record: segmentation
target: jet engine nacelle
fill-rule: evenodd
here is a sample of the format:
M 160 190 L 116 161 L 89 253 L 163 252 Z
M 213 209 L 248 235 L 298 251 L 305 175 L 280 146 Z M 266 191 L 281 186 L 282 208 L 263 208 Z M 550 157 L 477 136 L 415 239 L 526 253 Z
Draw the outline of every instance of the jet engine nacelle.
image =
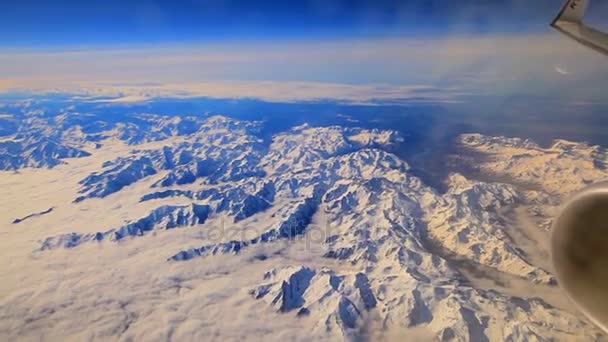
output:
M 561 286 L 569 296 L 590 319 L 608 333 L 608 182 L 592 186 L 576 195 L 564 208 L 561 214 L 554 223 L 551 249 L 554 267 L 558 279 Z

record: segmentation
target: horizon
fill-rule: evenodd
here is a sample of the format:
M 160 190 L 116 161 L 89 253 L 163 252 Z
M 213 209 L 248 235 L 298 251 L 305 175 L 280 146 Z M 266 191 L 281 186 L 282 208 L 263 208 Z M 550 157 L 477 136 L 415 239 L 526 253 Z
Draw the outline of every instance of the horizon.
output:
M 562 5 L 555 1 L 491 1 L 481 4 L 471 1 L 447 4 L 436 1 L 305 1 L 293 2 L 261 1 L 254 4 L 246 1 L 135 1 L 122 4 L 114 0 L 94 3 L 64 0 L 53 4 L 42 1 L 3 2 L 0 9 L 0 92 L 69 93 L 80 95 L 101 94 L 127 98 L 132 101 L 157 96 L 204 96 L 224 98 L 254 97 L 263 100 L 297 101 L 326 100 L 365 102 L 380 98 L 388 103 L 416 98 L 426 102 L 457 103 L 480 97 L 506 97 L 524 94 L 552 99 L 571 105 L 577 104 L 608 105 L 608 101 L 601 90 L 607 85 L 608 66 L 603 57 L 553 32 L 548 25 Z M 608 13 L 607 5 L 593 3 L 588 20 L 601 27 L 606 21 L 601 14 Z

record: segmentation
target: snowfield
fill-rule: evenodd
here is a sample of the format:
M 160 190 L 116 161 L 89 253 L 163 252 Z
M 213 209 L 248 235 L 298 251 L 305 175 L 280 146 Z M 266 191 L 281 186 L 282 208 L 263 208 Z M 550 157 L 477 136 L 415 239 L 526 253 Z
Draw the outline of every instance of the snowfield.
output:
M 551 218 L 566 195 L 607 177 L 605 149 L 562 140 L 545 149 L 529 140 L 466 134 L 457 140 L 462 154 L 452 156 L 452 162 L 476 171 L 466 174 L 454 171 L 445 181 L 447 191 L 439 192 L 412 174 L 410 164 L 391 152 L 396 144 L 408 143 L 397 132 L 358 128 L 299 126 L 274 135 L 269 142 L 260 137 L 263 122 L 241 121 L 222 116 L 174 117 L 143 115 L 132 121 L 84 127 L 80 118 L 64 114 L 49 118 L 24 119 L 17 133 L 0 140 L 0 291 L 0 340 L 139 340 L 294 340 L 551 341 L 605 340 L 601 332 L 578 313 L 557 287 L 547 255 Z

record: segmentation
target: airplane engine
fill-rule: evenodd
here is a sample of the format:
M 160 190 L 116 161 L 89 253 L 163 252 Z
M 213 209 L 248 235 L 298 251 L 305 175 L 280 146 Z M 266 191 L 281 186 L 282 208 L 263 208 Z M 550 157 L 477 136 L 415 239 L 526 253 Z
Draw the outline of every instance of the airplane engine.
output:
M 608 322 L 608 182 L 595 185 L 579 193 L 566 205 L 554 224 L 551 244 L 553 263 L 557 277 L 561 286 L 568 295 L 591 320 L 607 332 Z

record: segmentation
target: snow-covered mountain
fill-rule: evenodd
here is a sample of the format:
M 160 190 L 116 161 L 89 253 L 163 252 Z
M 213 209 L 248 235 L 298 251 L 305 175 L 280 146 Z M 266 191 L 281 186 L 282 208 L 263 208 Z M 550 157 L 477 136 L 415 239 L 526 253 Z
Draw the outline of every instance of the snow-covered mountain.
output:
M 559 191 L 574 191 L 605 176 L 606 151 L 598 147 L 561 141 L 546 150 L 527 140 L 465 135 L 457 141 L 462 149 L 472 153 L 454 156 L 454 164 L 466 162 L 476 166 L 477 173 L 465 174 L 454 171 L 445 181 L 447 191 L 439 192 L 414 175 L 408 162 L 391 153 L 397 144 L 408 144 L 397 132 L 362 128 L 298 126 L 273 136 L 269 143 L 260 138 L 262 122 L 241 121 L 221 116 L 184 118 L 145 115 L 132 122 L 101 125 L 96 131 L 77 124 L 64 128 L 80 134 L 62 134 L 58 146 L 81 146 L 83 154 L 71 152 L 46 154 L 46 159 L 18 149 L 11 153 L 25 160 L 2 169 L 58 166 L 47 172 L 71 176 L 63 198 L 49 212 L 20 223 L 19 230 L 52 225 L 50 230 L 40 229 L 22 245 L 33 246 L 23 258 L 67 261 L 69 257 L 110 260 L 166 270 L 172 279 L 199 284 L 197 296 L 217 296 L 209 305 L 241 320 L 240 306 L 252 311 L 246 322 L 282 321 L 286 323 L 243 327 L 249 334 L 267 328 L 270 338 L 293 337 L 294 321 L 307 329 L 301 340 L 417 337 L 446 341 L 596 340 L 601 333 L 565 302 L 538 293 L 558 291 L 549 265 L 537 256 L 542 247 L 529 248 L 545 231 L 552 209 L 561 199 L 551 195 Z M 27 293 L 0 299 L 0 327 L 10 338 L 32 327 L 32 323 L 10 323 L 24 306 L 17 299 L 29 298 Z M 128 327 L 116 335 L 95 335 L 110 337 L 154 338 L 150 331 L 138 330 L 145 308 L 135 307 Z M 141 277 L 155 283 L 164 274 L 125 267 L 120 283 L 135 287 Z M 133 289 L 144 300 L 171 306 L 171 299 Z M 533 213 L 533 225 L 520 230 L 518 218 L 512 212 Z M 238 280 L 239 289 L 222 292 L 217 283 L 236 281 L 237 274 L 247 274 Z M 106 300 L 114 298 L 107 281 L 99 278 L 99 289 Z M 202 321 L 213 319 L 213 313 L 200 308 L 189 313 Z M 3 143 L 18 144 L 25 138 L 17 134 Z M 64 332 L 72 337 L 78 336 L 78 328 L 73 326 Z M 63 168 L 54 162 L 75 156 Z M 0 161 L 10 154 L 0 149 Z M 193 270 L 200 267 L 208 271 L 202 275 Z M 118 267 L 107 279 L 124 270 Z M 75 291 L 87 282 L 74 283 Z M 219 336 L 227 332 L 217 324 Z M 138 258 L 141 252 L 153 260 Z
M 556 140 L 550 147 L 542 148 L 532 141 L 517 138 L 495 137 L 489 137 L 477 134 L 468 134 L 460 137 L 459 143 L 464 147 L 482 154 L 485 158 L 472 164 L 484 173 L 509 178 L 513 181 L 522 184 L 535 185 L 552 194 L 558 196 L 567 195 L 579 190 L 592 183 L 608 178 L 608 151 L 603 147 L 561 140 Z

